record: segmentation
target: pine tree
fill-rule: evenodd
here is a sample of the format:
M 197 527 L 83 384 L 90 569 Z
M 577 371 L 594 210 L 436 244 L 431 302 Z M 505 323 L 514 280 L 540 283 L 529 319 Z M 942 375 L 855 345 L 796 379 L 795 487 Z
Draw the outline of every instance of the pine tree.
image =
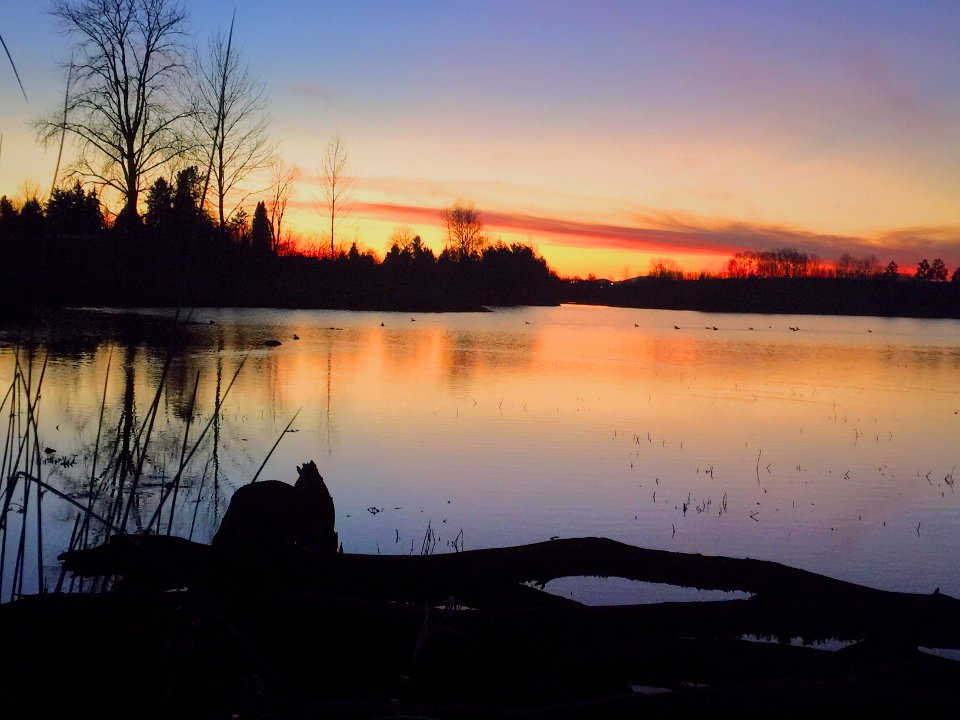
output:
M 251 246 L 254 251 L 259 254 L 270 254 L 272 249 L 272 238 L 271 227 L 266 208 L 265 203 L 262 201 L 257 204 L 253 217 L 251 228 Z

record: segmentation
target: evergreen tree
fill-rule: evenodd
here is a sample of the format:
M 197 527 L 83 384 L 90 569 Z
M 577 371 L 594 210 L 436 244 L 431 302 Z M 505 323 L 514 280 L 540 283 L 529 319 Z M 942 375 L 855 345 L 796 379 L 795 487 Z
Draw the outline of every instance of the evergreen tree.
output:
M 45 235 L 45 219 L 42 207 L 38 199 L 30 199 L 24 203 L 19 212 L 18 233 L 22 241 L 31 242 L 39 240 Z
M 242 246 L 248 243 L 251 230 L 249 215 L 243 208 L 239 208 L 227 221 L 227 236 L 237 244 Z
M 163 237 L 170 233 L 173 214 L 173 190 L 169 183 L 164 178 L 160 177 L 149 188 L 146 201 L 146 212 L 144 216 L 144 223 L 155 237 Z
M 255 253 L 266 255 L 271 253 L 272 247 L 271 227 L 265 204 L 262 200 L 256 206 L 252 221 L 250 233 L 250 239 L 251 247 Z
M 201 206 L 202 182 L 196 166 L 190 166 L 179 171 L 176 176 L 176 180 L 172 198 L 172 232 L 175 240 L 184 241 L 194 241 L 202 237 L 209 235 L 212 230 L 212 221 Z
M 97 235 L 103 231 L 105 224 L 98 197 L 93 191 L 85 193 L 79 181 L 70 189 L 56 188 L 45 206 L 48 232 L 59 237 L 70 235 L 91 236 Z
M 19 214 L 13 204 L 5 194 L 0 199 L 0 243 L 4 243 L 12 241 L 17 223 L 19 218 Z
M 949 272 L 944 262 L 941 258 L 936 258 L 930 266 L 929 279 L 938 282 L 943 282 L 947 280 Z

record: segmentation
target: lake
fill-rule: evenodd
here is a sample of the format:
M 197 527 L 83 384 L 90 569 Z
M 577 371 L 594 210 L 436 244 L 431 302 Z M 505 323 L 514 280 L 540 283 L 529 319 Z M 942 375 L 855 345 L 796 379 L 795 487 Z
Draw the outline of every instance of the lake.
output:
M 210 428 L 186 470 L 173 524 L 174 533 L 209 541 L 233 489 L 251 479 L 269 455 L 260 477 L 296 481 L 296 465 L 315 459 L 336 503 L 337 527 L 345 551 L 367 553 L 448 552 L 542 541 L 552 537 L 602 536 L 649 548 L 771 560 L 882 589 L 960 595 L 960 501 L 953 485 L 960 459 L 960 321 L 722 314 L 566 305 L 463 314 L 197 309 L 178 325 L 178 348 L 170 357 L 146 458 L 146 478 L 127 524 L 129 530 L 146 525 L 163 483 L 176 473 L 188 417 L 191 443 L 209 423 Z M 18 345 L 35 384 L 46 359 L 37 416 L 45 478 L 81 500 L 95 452 L 102 470 L 107 445 L 129 414 L 135 428 L 143 427 L 169 355 L 161 321 L 171 310 L 99 311 L 53 320 Z M 56 555 L 68 544 L 77 510 L 48 493 L 43 502 L 45 576 L 57 577 Z M 628 583 L 557 581 L 547 588 L 593 602 L 634 601 L 644 592 Z M 0 376 L 8 386 L 14 373 L 15 331 L 7 329 L 0 351 Z M 11 511 L 11 535 L 20 516 Z

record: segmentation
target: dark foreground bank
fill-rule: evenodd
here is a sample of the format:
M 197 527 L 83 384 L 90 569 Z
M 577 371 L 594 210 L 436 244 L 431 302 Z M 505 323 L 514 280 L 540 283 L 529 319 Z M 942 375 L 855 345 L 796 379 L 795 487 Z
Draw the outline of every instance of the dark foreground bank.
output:
M 37 595 L 0 607 L 0 626 L 6 651 L 0 657 L 0 690 L 10 717 L 83 717 L 334 718 L 420 717 L 425 718 L 574 718 L 662 716 L 691 711 L 802 716 L 824 711 L 943 713 L 960 701 L 960 663 L 919 651 L 921 647 L 960 648 L 960 601 L 946 596 L 882 592 L 772 563 L 647 550 L 597 538 L 559 540 L 527 546 L 427 556 L 366 556 L 291 547 L 236 564 L 212 547 L 165 536 L 119 537 L 98 548 L 65 554 L 62 561 L 76 575 L 122 578 L 111 593 Z M 752 599 L 589 608 L 538 590 L 538 583 L 569 575 L 613 575 L 639 580 L 752 593 Z M 808 644 L 829 639 L 847 644 L 838 651 L 816 649 Z

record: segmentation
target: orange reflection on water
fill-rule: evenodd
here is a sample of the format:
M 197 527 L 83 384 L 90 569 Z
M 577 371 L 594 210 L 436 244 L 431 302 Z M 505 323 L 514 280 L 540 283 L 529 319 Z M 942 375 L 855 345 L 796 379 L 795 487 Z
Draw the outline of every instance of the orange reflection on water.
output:
M 316 459 L 336 499 L 340 534 L 349 550 L 403 552 L 418 544 L 428 523 L 449 540 L 462 528 L 472 547 L 534 541 L 555 535 L 608 535 L 637 545 L 772 559 L 884 587 L 908 589 L 929 582 L 960 592 L 955 561 L 960 503 L 947 479 L 958 465 L 955 443 L 960 393 L 960 324 L 923 321 L 733 315 L 566 306 L 456 315 L 268 311 L 203 311 L 185 330 L 185 349 L 173 359 L 163 388 L 156 461 L 175 466 L 198 372 L 192 438 L 212 415 L 238 366 L 244 365 L 198 458 L 216 457 L 221 505 L 232 487 L 251 478 L 295 414 L 300 413 L 267 464 L 263 476 L 293 480 L 295 464 Z M 58 452 L 88 453 L 96 431 L 108 356 L 113 352 L 104 427 L 116 428 L 130 404 L 142 423 L 157 386 L 166 350 L 103 335 L 74 353 L 40 345 L 34 356 L 52 353 L 43 393 L 42 429 Z M 207 503 L 200 465 L 191 470 L 191 489 Z M 0 350 L 0 372 L 10 372 L 11 352 Z

